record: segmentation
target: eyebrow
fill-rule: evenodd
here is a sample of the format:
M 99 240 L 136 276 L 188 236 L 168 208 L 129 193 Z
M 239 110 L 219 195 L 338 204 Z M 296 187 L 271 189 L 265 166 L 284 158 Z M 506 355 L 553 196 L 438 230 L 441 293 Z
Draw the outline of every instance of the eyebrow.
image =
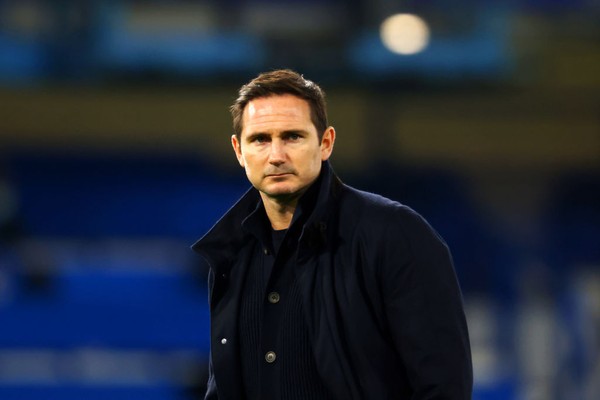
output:
M 307 135 L 308 133 L 307 131 L 300 129 L 291 129 L 289 130 L 285 130 L 281 132 L 281 136 L 285 136 L 293 134 L 303 135 Z M 272 136 L 272 134 L 265 132 L 259 132 L 261 131 L 253 133 L 247 135 L 246 138 L 247 141 L 251 141 L 251 140 L 261 136 L 268 136 L 268 137 Z
M 281 133 L 283 137 L 284 136 L 291 135 L 291 134 L 306 135 L 309 133 L 301 129 L 292 129 L 290 130 L 286 130 Z

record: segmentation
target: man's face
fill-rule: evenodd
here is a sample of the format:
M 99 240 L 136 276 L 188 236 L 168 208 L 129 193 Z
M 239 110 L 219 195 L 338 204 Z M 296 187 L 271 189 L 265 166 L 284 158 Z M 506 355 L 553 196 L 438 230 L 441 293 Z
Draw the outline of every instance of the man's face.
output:
M 248 178 L 253 186 L 260 191 L 262 197 L 285 200 L 298 198 L 319 175 L 322 161 L 327 160 L 331 154 L 336 133 L 331 126 L 324 132 L 322 141 L 319 142 L 317 131 L 311 119 L 309 103 L 305 100 L 292 95 L 276 95 L 268 97 L 254 99 L 247 104 L 242 115 L 243 128 L 240 139 L 233 135 L 232 144 L 240 165 L 244 167 Z

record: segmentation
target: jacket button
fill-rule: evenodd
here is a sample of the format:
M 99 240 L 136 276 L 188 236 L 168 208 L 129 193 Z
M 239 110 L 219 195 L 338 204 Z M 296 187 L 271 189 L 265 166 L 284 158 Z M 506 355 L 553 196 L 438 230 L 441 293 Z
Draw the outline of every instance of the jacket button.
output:
M 276 359 L 276 353 L 272 351 L 270 351 L 265 354 L 265 359 L 267 363 L 273 363 Z
M 271 304 L 275 304 L 279 302 L 280 300 L 280 296 L 278 292 L 270 292 L 268 295 L 268 300 Z
M 223 345 L 227 343 L 227 339 L 226 338 L 222 338 L 221 340 L 221 344 L 223 344 Z
M 266 248 L 264 248 L 263 251 L 265 255 L 269 255 L 269 250 Z

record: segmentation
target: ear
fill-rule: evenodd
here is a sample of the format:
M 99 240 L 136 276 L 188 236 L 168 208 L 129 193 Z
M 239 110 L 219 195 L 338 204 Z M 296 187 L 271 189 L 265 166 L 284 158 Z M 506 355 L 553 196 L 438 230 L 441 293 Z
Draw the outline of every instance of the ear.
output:
M 231 136 L 231 143 L 239 163 L 241 167 L 245 167 L 244 161 L 241 148 L 241 144 L 236 135 L 235 134 Z
M 333 150 L 335 139 L 336 133 L 334 128 L 331 126 L 325 130 L 321 142 L 321 160 L 324 161 L 328 159 L 331 155 Z

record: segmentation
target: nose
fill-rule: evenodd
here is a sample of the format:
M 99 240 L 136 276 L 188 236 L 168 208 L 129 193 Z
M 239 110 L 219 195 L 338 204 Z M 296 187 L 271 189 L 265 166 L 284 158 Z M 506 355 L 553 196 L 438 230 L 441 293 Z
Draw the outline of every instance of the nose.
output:
M 279 140 L 272 140 L 271 147 L 269 157 L 269 163 L 277 166 L 283 164 L 285 161 L 285 153 L 284 144 Z

